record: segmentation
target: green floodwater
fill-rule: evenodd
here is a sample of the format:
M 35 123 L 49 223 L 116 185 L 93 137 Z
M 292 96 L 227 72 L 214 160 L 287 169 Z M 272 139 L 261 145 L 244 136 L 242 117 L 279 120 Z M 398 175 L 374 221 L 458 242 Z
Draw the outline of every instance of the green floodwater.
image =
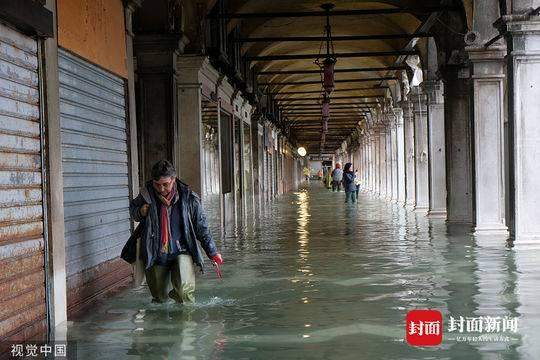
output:
M 198 279 L 195 305 L 152 304 L 147 288 L 130 289 L 102 302 L 68 325 L 68 339 L 77 341 L 78 359 L 540 359 L 540 256 L 538 251 L 509 249 L 504 246 L 480 246 L 465 227 L 447 225 L 441 220 L 433 220 L 365 194 L 360 195 L 359 204 L 344 205 L 345 193 L 330 193 L 317 182 L 282 196 L 264 208 L 260 216 L 249 218 L 236 234 L 217 241 L 225 261 L 222 280 L 218 280 L 211 268 Z M 448 318 L 453 317 L 505 316 L 518 319 L 518 331 L 499 334 L 509 337 L 498 341 L 458 341 L 456 335 L 477 337 L 480 333 L 448 333 Z M 442 345 L 433 347 L 411 347 L 405 340 L 405 316 L 410 309 L 440 309 L 444 320 Z

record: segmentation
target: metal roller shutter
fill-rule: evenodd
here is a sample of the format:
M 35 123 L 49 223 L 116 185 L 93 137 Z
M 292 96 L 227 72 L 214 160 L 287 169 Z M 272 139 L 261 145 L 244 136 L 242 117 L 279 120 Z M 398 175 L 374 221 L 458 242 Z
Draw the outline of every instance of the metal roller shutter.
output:
M 122 79 L 95 66 L 63 50 L 59 50 L 59 68 L 62 156 L 64 187 L 64 211 L 66 246 L 66 269 L 68 278 L 73 275 L 118 257 L 122 247 L 130 234 L 128 156 L 124 83 Z
M 10 28 L 0 24 L 0 270 L 0 341 L 27 339 L 47 329 L 46 317 L 43 221 L 43 193 L 41 167 L 41 134 L 39 100 L 39 86 L 37 44 L 35 39 L 25 36 Z

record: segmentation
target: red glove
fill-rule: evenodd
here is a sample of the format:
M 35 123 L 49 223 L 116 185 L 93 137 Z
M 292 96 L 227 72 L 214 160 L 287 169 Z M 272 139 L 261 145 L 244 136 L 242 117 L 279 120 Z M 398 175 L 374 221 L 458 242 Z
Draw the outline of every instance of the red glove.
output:
M 211 258 L 212 261 L 218 265 L 219 265 L 223 264 L 223 260 L 221 254 L 219 253 L 215 255 Z

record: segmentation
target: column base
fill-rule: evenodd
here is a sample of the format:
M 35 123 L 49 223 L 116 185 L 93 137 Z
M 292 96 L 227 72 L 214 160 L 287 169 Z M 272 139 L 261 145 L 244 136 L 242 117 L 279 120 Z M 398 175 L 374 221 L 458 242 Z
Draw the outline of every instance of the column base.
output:
M 523 236 L 518 238 L 511 241 L 511 246 L 515 249 L 522 251 L 520 250 L 540 250 L 540 235 L 532 235 L 530 236 Z
M 413 203 L 407 203 L 406 201 L 405 206 L 405 207 L 408 211 L 409 210 L 413 211 L 415 208 L 415 204 Z
M 427 214 L 425 215 L 429 218 L 434 219 L 446 219 L 447 215 L 447 212 L 444 210 L 429 210 Z
M 499 248 L 507 246 L 509 243 L 509 236 L 508 232 L 505 234 L 501 233 L 497 234 L 491 234 L 479 233 L 475 231 L 474 235 L 475 239 L 477 245 L 483 247 L 494 247 Z
M 504 237 L 508 237 L 509 235 L 508 229 L 505 225 L 499 224 L 483 224 L 485 225 L 476 226 L 474 230 L 474 235 L 477 236 L 483 236 Z
M 427 214 L 427 213 L 429 210 L 429 208 L 428 207 L 416 206 L 415 205 L 414 212 L 418 213 L 422 213 Z

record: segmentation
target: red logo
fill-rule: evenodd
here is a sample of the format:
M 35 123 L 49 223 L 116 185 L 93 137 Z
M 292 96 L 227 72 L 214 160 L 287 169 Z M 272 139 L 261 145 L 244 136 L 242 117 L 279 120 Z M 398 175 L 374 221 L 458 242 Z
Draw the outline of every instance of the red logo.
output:
M 415 346 L 433 346 L 441 344 L 442 340 L 443 327 L 442 316 L 441 312 L 436 310 L 412 310 L 407 313 L 406 320 L 406 339 L 409 344 Z

